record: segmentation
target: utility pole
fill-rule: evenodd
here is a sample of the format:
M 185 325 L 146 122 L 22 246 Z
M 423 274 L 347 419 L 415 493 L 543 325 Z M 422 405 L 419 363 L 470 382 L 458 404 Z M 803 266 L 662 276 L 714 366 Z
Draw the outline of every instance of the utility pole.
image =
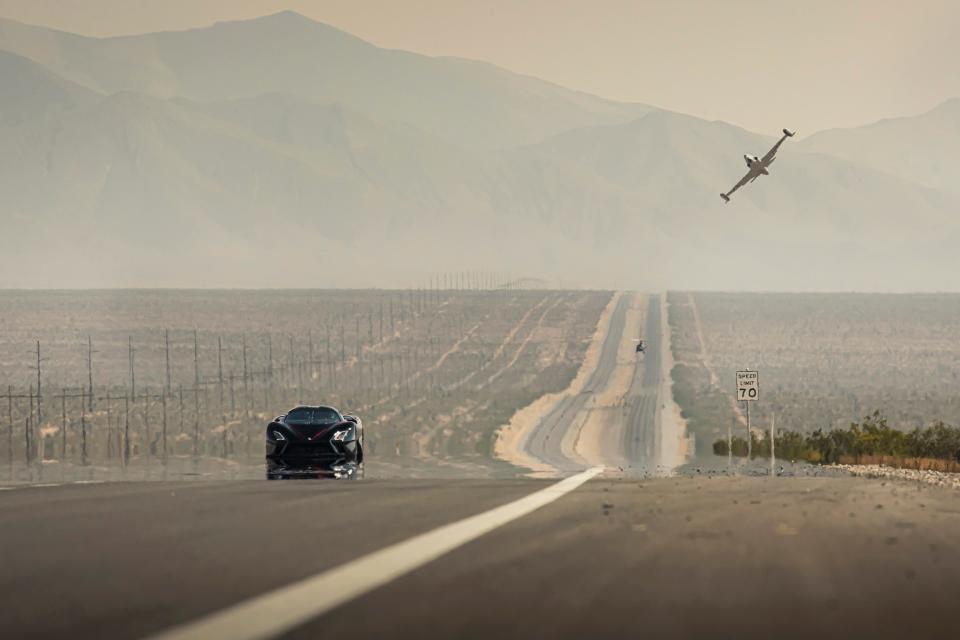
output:
M 41 353 L 40 342 L 38 339 L 36 344 L 37 388 L 37 426 L 39 427 L 43 424 L 42 411 L 41 370 Z
M 222 361 L 222 339 L 219 335 L 217 339 L 218 343 L 218 374 L 220 397 L 220 403 L 223 404 L 224 398 L 224 379 Z
M 184 430 L 184 410 L 183 391 L 183 387 L 182 383 L 178 385 L 178 405 L 179 427 L 179 433 L 183 434 Z
M 7 389 L 8 409 L 8 463 L 12 465 L 13 459 L 13 434 L 14 430 L 13 415 L 13 392 L 12 385 L 8 385 Z
M 66 400 L 67 392 L 66 388 L 62 388 L 61 405 L 62 413 L 61 418 L 61 460 L 65 462 L 67 449 L 66 448 L 67 441 L 66 434 L 67 429 L 66 408 Z
M 289 351 L 289 363 L 288 367 L 289 371 L 288 386 L 293 388 L 295 377 L 295 373 L 296 361 L 294 347 L 294 339 L 292 334 L 288 335 Z
M 198 340 L 198 332 L 196 327 L 193 332 L 194 342 L 194 353 L 195 375 L 195 387 L 199 386 L 200 382 L 199 363 Z
M 167 402 L 166 404 L 167 393 L 161 392 L 160 396 L 162 405 L 162 458 L 165 462 L 168 454 L 167 439 L 167 429 L 168 425 L 167 420 Z
M 152 433 L 150 425 L 150 418 L 149 414 L 150 408 L 150 398 L 149 387 L 146 387 L 143 395 L 144 401 L 143 413 L 142 413 L 144 436 L 143 448 L 140 453 L 141 457 L 149 460 L 151 453 L 151 439 Z
M 129 363 L 130 385 L 130 395 L 135 398 L 135 360 L 134 349 L 132 343 L 132 336 L 128 336 L 128 357 Z
M 358 392 L 361 393 L 363 392 L 363 362 L 358 357 L 357 361 L 358 383 Z
M 129 428 L 129 396 L 125 393 L 124 400 L 124 421 L 123 444 L 122 462 L 124 467 L 128 464 L 130 455 Z
M 92 412 L 94 408 L 94 395 L 93 378 L 92 355 L 94 352 L 92 348 L 92 337 L 88 334 L 87 355 L 88 381 L 88 409 Z
M 171 378 L 170 355 L 169 329 L 165 329 L 165 353 L 166 375 L 166 393 L 171 393 Z
M 244 397 L 247 410 L 247 415 L 249 418 L 250 412 L 249 380 L 248 369 L 247 350 L 245 334 L 242 337 L 242 352 L 243 374 Z
M 31 460 L 32 447 L 33 425 L 32 421 L 34 413 L 34 400 L 33 385 L 31 384 L 29 388 L 29 411 L 25 425 L 25 431 L 26 455 L 27 463 Z
M 331 343 L 331 333 L 332 323 L 328 315 L 324 320 L 325 338 L 325 359 L 331 369 L 330 374 L 332 380 L 332 366 Z
M 269 409 L 272 403 L 271 398 L 273 383 L 273 365 L 272 342 L 272 336 L 269 332 L 267 335 L 267 370 L 266 375 L 267 379 L 264 388 L 264 405 Z
M 42 407 L 41 402 L 42 398 L 41 375 L 41 363 L 43 359 L 41 357 L 41 350 L 40 341 L 37 339 L 35 351 L 31 352 L 27 352 L 34 354 L 36 358 L 36 366 L 31 368 L 36 370 L 37 374 L 37 388 L 36 419 L 36 425 L 39 427 L 42 423 Z M 33 414 L 33 404 L 31 399 L 31 419 Z
M 360 316 L 356 314 L 355 319 L 356 344 L 355 353 L 358 363 L 360 359 L 361 346 L 360 327 Z
M 309 379 L 311 382 L 311 386 L 314 378 L 314 374 L 316 369 L 316 366 L 314 358 L 314 350 L 312 338 L 312 329 L 308 329 L 308 344 L 309 372 Z
M 746 409 L 747 431 L 747 459 L 748 465 L 752 458 L 752 436 L 751 427 L 750 406 L 750 402 L 746 402 Z
M 268 379 L 272 384 L 273 374 L 273 365 L 272 342 L 272 334 L 268 333 L 267 336 L 267 354 L 268 360 L 267 371 Z
M 87 437 L 85 404 L 81 392 L 81 464 L 86 467 L 87 461 Z
M 199 425 L 200 415 L 199 392 L 199 386 L 194 386 L 194 395 L 195 405 L 193 445 L 193 453 L 194 457 L 198 456 L 199 450 Z
M 236 411 L 235 406 L 235 386 L 234 388 L 235 376 L 232 369 L 229 376 L 229 380 L 230 408 L 231 416 L 235 416 Z
M 112 459 L 113 445 L 112 424 L 111 399 L 111 394 L 108 386 L 106 397 L 106 411 L 107 433 L 107 455 L 109 459 Z

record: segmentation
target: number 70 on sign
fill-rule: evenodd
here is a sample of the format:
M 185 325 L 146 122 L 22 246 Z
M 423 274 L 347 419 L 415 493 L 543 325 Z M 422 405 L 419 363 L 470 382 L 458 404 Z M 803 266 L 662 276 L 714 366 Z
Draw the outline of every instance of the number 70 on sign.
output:
M 759 374 L 755 371 L 736 371 L 737 389 L 737 399 L 743 401 L 756 401 L 759 397 Z

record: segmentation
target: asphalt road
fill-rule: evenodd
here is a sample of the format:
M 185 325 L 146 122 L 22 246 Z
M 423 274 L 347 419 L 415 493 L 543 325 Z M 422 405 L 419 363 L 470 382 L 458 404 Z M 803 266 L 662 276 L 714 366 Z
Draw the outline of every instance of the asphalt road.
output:
M 526 452 L 562 472 L 574 472 L 582 469 L 583 465 L 567 457 L 562 449 L 563 436 L 574 426 L 574 422 L 580 415 L 592 394 L 606 386 L 617 362 L 617 354 L 623 335 L 629 299 L 627 295 L 622 295 L 611 316 L 609 327 L 604 339 L 596 367 L 581 392 L 564 398 L 532 431 L 525 444 Z
M 644 333 L 646 351 L 642 358 L 642 366 L 637 366 L 627 400 L 627 418 L 624 426 L 622 448 L 630 469 L 635 473 L 656 473 L 656 453 L 659 443 L 657 424 L 657 404 L 659 400 L 659 387 L 661 379 L 661 313 L 659 296 L 650 296 L 649 300 Z
M 660 296 L 647 296 L 647 307 L 643 337 L 647 351 L 637 359 L 629 390 L 624 398 L 623 426 L 612 433 L 618 435 L 611 444 L 607 464 L 620 467 L 621 472 L 637 476 L 660 473 L 661 469 L 658 463 L 659 437 L 657 406 L 659 402 L 661 374 L 661 317 Z M 584 411 L 592 395 L 600 391 L 608 384 L 616 364 L 618 350 L 623 341 L 632 338 L 624 336 L 626 311 L 629 304 L 629 296 L 623 296 L 614 310 L 596 367 L 581 392 L 563 399 L 532 431 L 525 444 L 526 452 L 560 471 L 570 473 L 584 468 L 582 463 L 569 458 L 561 445 L 567 432 L 578 427 L 578 423 L 584 419 Z
M 135 638 L 316 573 L 413 535 L 521 497 L 550 482 L 533 480 L 463 481 L 271 481 L 142 482 L 26 487 L 0 492 L 0 638 Z
M 287 632 L 283 637 L 422 638 L 738 637 L 954 637 L 956 617 L 955 598 L 960 581 L 960 494 L 944 489 L 850 478 L 693 477 L 647 480 L 596 478 L 531 514 L 513 520 L 427 564 Z M 24 488 L 0 492 L 0 631 L 8 638 L 140 638 L 195 619 L 456 520 L 514 500 L 550 485 L 554 481 L 524 479 L 488 481 L 361 481 L 121 483 Z

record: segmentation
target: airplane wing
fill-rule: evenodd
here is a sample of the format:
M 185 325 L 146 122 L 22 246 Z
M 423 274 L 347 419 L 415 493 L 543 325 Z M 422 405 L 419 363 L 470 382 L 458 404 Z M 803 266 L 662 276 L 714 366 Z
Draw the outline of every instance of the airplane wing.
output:
M 786 139 L 793 136 L 795 132 L 791 132 L 786 129 L 783 129 L 783 135 L 780 139 L 767 153 L 761 160 L 763 162 L 767 162 L 771 160 L 776 154 L 779 148 Z
M 760 174 L 752 169 L 747 172 L 747 173 L 731 190 L 724 194 L 722 192 L 721 197 L 725 200 L 723 201 L 729 202 L 729 196 L 733 194 L 737 190 L 741 187 L 757 177 Z

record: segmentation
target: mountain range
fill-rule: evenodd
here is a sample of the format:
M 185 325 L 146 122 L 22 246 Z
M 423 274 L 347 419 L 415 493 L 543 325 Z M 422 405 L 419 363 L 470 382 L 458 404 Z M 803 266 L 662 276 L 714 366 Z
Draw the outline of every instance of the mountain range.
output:
M 476 269 L 544 277 L 556 284 L 599 287 L 839 290 L 956 290 L 960 166 L 953 150 L 960 137 L 960 100 L 950 100 L 931 112 L 848 130 L 823 131 L 785 144 L 769 175 L 743 189 L 726 206 L 718 197 L 746 172 L 742 153 L 762 155 L 776 138 L 647 105 L 612 102 L 479 62 L 382 49 L 336 29 L 289 12 L 187 31 L 98 39 L 0 20 L 0 146 L 0 286 L 84 287 L 89 286 L 400 286 L 424 282 L 430 273 Z

